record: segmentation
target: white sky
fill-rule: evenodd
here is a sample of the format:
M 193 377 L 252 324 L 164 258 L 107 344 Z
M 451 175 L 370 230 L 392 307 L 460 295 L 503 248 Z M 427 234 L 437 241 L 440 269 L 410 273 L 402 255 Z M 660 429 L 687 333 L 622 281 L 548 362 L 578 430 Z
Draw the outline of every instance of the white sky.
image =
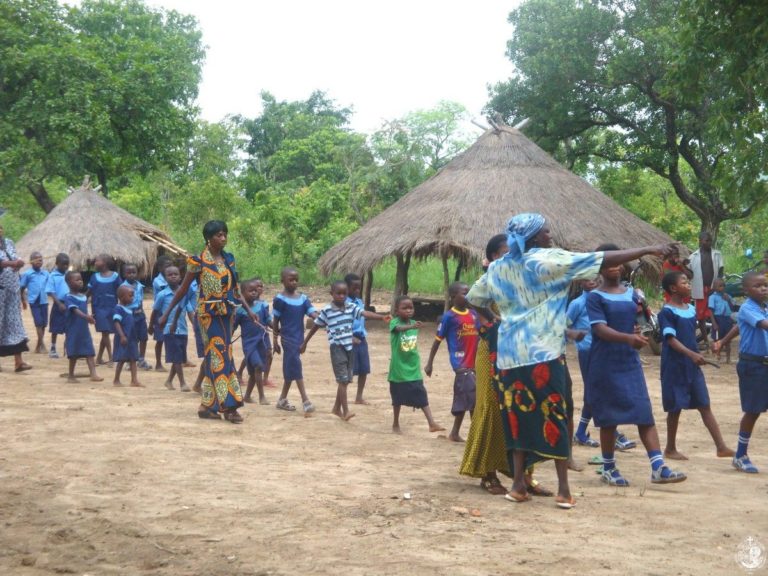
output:
M 228 114 L 260 115 L 260 90 L 269 90 L 280 100 L 303 100 L 315 89 L 323 90 L 340 105 L 354 108 L 353 128 L 367 133 L 378 128 L 384 120 L 398 118 L 410 111 L 432 107 L 442 99 L 462 103 L 472 116 L 482 120 L 481 110 L 487 99 L 487 84 L 507 79 L 513 66 L 505 56 L 506 42 L 512 35 L 507 16 L 520 0 L 471 0 L 466 2 L 426 0 L 391 0 L 386 3 L 374 3 L 363 0 L 285 0 L 276 2 L 236 0 L 148 0 L 148 4 L 196 16 L 208 49 L 198 101 L 205 120 L 218 121 Z

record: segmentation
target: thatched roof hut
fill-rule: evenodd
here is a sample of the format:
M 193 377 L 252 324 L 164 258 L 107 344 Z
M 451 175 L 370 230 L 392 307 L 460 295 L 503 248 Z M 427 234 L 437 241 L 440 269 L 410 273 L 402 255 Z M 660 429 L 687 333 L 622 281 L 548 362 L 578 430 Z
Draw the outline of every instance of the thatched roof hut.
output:
M 340 274 L 348 272 L 367 273 L 388 257 L 394 256 L 398 263 L 397 293 L 407 292 L 407 269 L 411 258 L 434 256 L 442 257 L 447 277 L 447 258 L 455 258 L 466 262 L 482 260 L 486 243 L 492 235 L 503 231 L 508 218 L 517 212 L 541 212 L 550 221 L 554 241 L 558 246 L 575 251 L 590 251 L 603 242 L 613 242 L 624 248 L 670 242 L 669 236 L 637 217 L 564 167 L 516 129 L 508 126 L 497 126 L 488 130 L 469 148 L 450 162 L 431 178 L 418 186 L 328 251 L 319 261 L 319 270 L 325 275 Z
M 70 189 L 70 195 L 53 209 L 44 220 L 24 236 L 17 244 L 17 252 L 26 260 L 33 251 L 42 252 L 44 259 L 44 267 L 53 268 L 56 254 L 63 251 L 69 255 L 73 269 L 86 269 L 99 254 L 109 254 L 119 263 L 129 262 L 138 265 L 140 277 L 150 274 L 160 251 L 178 255 L 186 254 L 184 249 L 175 244 L 165 232 L 113 204 L 96 189 L 92 188 L 87 177 L 82 186 L 76 190 Z

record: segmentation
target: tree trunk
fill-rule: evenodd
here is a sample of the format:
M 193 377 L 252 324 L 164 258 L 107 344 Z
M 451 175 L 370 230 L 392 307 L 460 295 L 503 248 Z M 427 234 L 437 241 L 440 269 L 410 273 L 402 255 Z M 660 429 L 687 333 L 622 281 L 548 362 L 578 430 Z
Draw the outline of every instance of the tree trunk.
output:
M 450 298 L 449 293 L 450 277 L 448 263 L 448 257 L 446 253 L 441 256 L 442 260 L 444 287 L 444 311 L 447 311 L 450 307 Z
M 405 258 L 400 254 L 396 254 L 396 273 L 395 284 L 393 293 L 392 308 L 394 311 L 394 302 L 400 295 L 407 294 L 407 283 L 408 265 Z M 408 258 L 408 264 L 411 259 Z
M 454 278 L 454 282 L 457 282 L 461 280 L 461 275 L 463 271 L 464 267 L 464 259 L 460 258 L 457 265 L 455 274 Z
M 721 224 L 723 220 L 716 215 L 708 213 L 701 218 L 701 222 L 700 233 L 709 233 L 712 238 L 713 247 L 714 246 L 718 236 L 720 223 Z
M 96 172 L 97 172 L 97 176 L 99 184 L 101 187 L 101 193 L 105 196 L 103 197 L 108 197 L 108 191 L 107 184 L 106 171 L 101 167 L 99 167 Z
M 39 205 L 44 211 L 47 214 L 51 212 L 55 206 L 55 204 L 49 195 L 42 182 L 33 182 L 28 184 L 27 187 L 29 191 L 33 196 Z
M 369 270 L 366 274 L 364 280 L 364 305 L 366 309 L 370 308 L 371 304 L 371 295 L 373 280 L 373 271 Z

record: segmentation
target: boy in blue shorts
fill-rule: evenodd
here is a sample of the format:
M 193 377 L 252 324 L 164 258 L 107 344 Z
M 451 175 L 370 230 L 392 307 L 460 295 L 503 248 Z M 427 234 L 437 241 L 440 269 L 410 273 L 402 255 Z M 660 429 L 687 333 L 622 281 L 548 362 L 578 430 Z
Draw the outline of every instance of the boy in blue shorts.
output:
M 64 301 L 65 297 L 69 294 L 69 288 L 65 279 L 65 276 L 70 264 L 70 259 L 68 255 L 64 253 L 60 253 L 56 255 L 55 268 L 50 274 L 45 289 L 46 293 L 53 301 L 53 305 L 51 309 L 49 323 L 49 331 L 51 335 L 51 346 L 49 354 L 49 358 L 59 358 L 56 348 L 57 336 L 60 334 L 65 334 L 67 318 L 67 307 Z
M 42 268 L 43 260 L 41 252 L 33 252 L 30 256 L 30 263 L 32 267 L 24 272 L 21 276 L 20 281 L 21 298 L 24 309 L 30 308 L 36 330 L 37 336 L 37 344 L 35 348 L 35 353 L 45 353 L 44 333 L 48 323 L 48 303 L 46 287 L 50 273 Z
M 144 289 L 144 285 L 138 281 L 138 267 L 134 264 L 127 263 L 123 265 L 122 275 L 124 280 L 121 286 L 126 286 L 133 289 L 133 298 L 132 302 L 128 307 L 133 315 L 133 325 L 135 332 L 136 338 L 139 344 L 139 358 L 137 364 L 138 368 L 145 370 L 151 369 L 145 358 L 148 339 L 148 328 L 147 319 L 143 307 Z
M 165 383 L 165 387 L 170 390 L 174 390 L 173 381 L 174 376 L 178 377 L 181 392 L 188 392 L 192 390 L 186 384 L 183 372 L 183 365 L 187 360 L 186 352 L 188 340 L 188 332 L 186 315 L 190 306 L 188 298 L 184 298 L 168 313 L 169 308 L 181 281 L 181 275 L 179 269 L 175 266 L 167 266 L 164 271 L 164 276 L 168 284 L 156 297 L 148 329 L 150 333 L 158 326 L 159 318 L 167 314 L 168 319 L 163 330 L 163 337 L 162 341 L 165 347 L 165 357 L 166 363 L 172 365 Z
M 451 365 L 455 373 L 452 407 L 451 411 L 454 416 L 454 424 L 448 438 L 455 442 L 464 442 L 459 433 L 465 412 L 469 411 L 471 416 L 474 409 L 476 396 L 475 361 L 479 338 L 479 319 L 476 312 L 467 306 L 466 295 L 469 289 L 467 285 L 461 282 L 455 282 L 448 287 L 452 306 L 443 316 L 424 371 L 428 376 L 432 375 L 434 358 L 443 339 L 447 339 Z
M 252 394 L 256 386 L 260 404 L 265 405 L 270 404 L 264 393 L 264 375 L 268 370 L 271 363 L 272 349 L 270 337 L 266 329 L 272 322 L 272 317 L 269 310 L 269 305 L 260 298 L 264 288 L 263 281 L 259 278 L 254 278 L 240 283 L 241 294 L 245 306 L 237 308 L 235 326 L 240 327 L 242 345 L 244 357 L 238 376 L 242 381 L 242 371 L 247 368 L 249 377 L 246 391 L 242 402 L 253 403 Z M 254 322 L 247 309 L 257 318 L 259 322 Z
M 353 356 L 353 376 L 357 376 L 358 380 L 355 404 L 367 405 L 368 403 L 363 396 L 368 374 L 370 374 L 370 360 L 367 339 L 367 332 L 365 326 L 365 317 L 361 316 L 353 321 L 353 342 L 352 346 Z M 347 274 L 344 280 L 348 289 L 347 301 L 358 306 L 362 309 L 365 309 L 364 303 L 360 296 L 362 288 L 362 281 L 359 275 L 353 274 Z

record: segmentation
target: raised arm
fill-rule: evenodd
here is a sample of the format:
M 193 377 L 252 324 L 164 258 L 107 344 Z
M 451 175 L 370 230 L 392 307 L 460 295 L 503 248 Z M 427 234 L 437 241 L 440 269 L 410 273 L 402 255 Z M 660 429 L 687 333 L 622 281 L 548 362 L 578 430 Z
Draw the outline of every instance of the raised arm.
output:
M 652 246 L 648 246 L 640 248 L 632 249 L 609 251 L 604 252 L 603 261 L 603 266 L 608 267 L 614 266 L 636 260 L 644 256 L 652 255 L 665 257 L 678 250 L 679 243 L 670 243 Z

